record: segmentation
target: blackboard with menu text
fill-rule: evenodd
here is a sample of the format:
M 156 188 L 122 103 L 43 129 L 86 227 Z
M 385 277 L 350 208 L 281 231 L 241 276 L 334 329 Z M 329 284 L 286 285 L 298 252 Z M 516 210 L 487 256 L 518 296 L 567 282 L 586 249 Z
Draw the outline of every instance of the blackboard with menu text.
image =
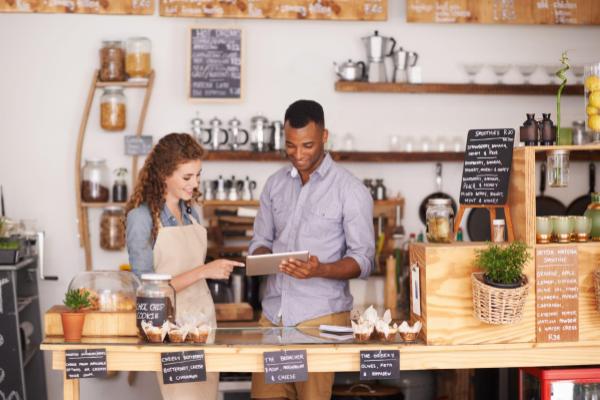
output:
M 242 96 L 242 30 L 235 28 L 212 28 L 194 27 L 190 29 L 188 75 L 188 95 L 191 100 L 202 100 L 206 101 L 217 100 L 240 100 Z

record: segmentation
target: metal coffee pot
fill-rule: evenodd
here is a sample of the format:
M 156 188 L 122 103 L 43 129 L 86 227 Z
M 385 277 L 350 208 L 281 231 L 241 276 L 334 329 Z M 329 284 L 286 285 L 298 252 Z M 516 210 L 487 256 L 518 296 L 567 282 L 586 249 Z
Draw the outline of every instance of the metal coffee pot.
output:
M 219 118 L 215 117 L 209 122 L 210 128 L 203 130 L 207 135 L 207 140 L 202 143 L 208 145 L 209 149 L 214 150 L 219 150 L 228 142 L 229 134 L 225 128 L 221 128 L 222 122 Z M 220 135 L 222 135 L 223 140 L 218 140 L 220 139 Z
M 247 144 L 249 140 L 249 134 L 247 130 L 241 128 L 241 122 L 236 118 L 232 118 L 228 123 L 229 127 L 228 131 L 229 135 L 229 145 L 231 149 L 235 151 L 240 149 L 240 147 Z
M 408 77 L 407 72 L 408 69 L 415 66 L 418 60 L 418 53 L 410 51 L 405 51 L 401 48 L 400 48 L 392 54 L 392 58 L 394 66 L 393 82 L 404 82 L 408 81 Z
M 271 137 L 270 148 L 274 151 L 278 152 L 284 150 L 284 136 L 283 123 L 280 121 L 273 121 L 270 127 L 272 132 Z
M 256 181 L 251 181 L 248 176 L 247 176 L 245 180 L 243 182 L 241 190 L 241 196 L 242 200 L 247 201 L 253 200 L 254 196 L 253 195 L 253 191 L 256 187 Z
M 350 81 L 361 81 L 365 79 L 366 73 L 366 68 L 365 63 L 361 61 L 354 62 L 350 59 L 348 61 L 343 63 L 339 65 L 334 62 L 334 69 L 336 73 L 341 80 Z
M 228 180 L 225 185 L 227 189 L 227 200 L 231 201 L 235 201 L 239 200 L 240 196 L 239 193 L 243 186 L 243 181 L 234 179 L 236 178 L 232 174 L 231 180 Z
M 203 127 L 203 123 L 202 119 L 199 118 L 199 113 L 196 113 L 196 117 L 191 120 L 191 131 L 192 135 L 199 143 L 204 144 L 203 133 L 204 129 Z
M 223 175 L 219 175 L 218 179 L 216 181 L 216 191 L 215 196 L 214 196 L 216 200 L 223 201 L 227 199 L 227 195 L 225 185 L 225 181 L 222 176 Z
M 388 81 L 385 63 L 385 58 L 390 56 L 393 54 L 396 43 L 395 38 L 380 36 L 377 30 L 376 30 L 373 35 L 361 38 L 365 44 L 367 55 L 367 70 L 368 82 L 386 82 Z
M 253 150 L 259 152 L 265 152 L 270 150 L 269 141 L 269 137 L 268 133 L 269 129 L 268 124 L 268 119 L 261 115 L 251 118 L 251 145 Z
M 203 199 L 206 201 L 214 200 L 215 199 L 215 195 L 214 191 L 215 187 L 215 181 L 209 180 L 204 180 L 202 183 L 202 187 Z

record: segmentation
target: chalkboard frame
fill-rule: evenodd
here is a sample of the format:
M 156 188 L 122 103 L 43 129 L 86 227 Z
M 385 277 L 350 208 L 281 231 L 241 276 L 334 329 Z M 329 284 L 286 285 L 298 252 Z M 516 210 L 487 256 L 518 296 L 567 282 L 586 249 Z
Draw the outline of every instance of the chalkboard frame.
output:
M 193 25 L 188 28 L 187 35 L 187 45 L 186 76 L 186 91 L 189 102 L 197 104 L 198 103 L 239 103 L 244 100 L 245 86 L 245 50 L 244 29 L 240 27 L 229 25 L 217 26 Z M 240 96 L 235 98 L 215 97 L 192 97 L 191 65 L 192 57 L 192 35 L 195 30 L 235 30 L 240 31 Z

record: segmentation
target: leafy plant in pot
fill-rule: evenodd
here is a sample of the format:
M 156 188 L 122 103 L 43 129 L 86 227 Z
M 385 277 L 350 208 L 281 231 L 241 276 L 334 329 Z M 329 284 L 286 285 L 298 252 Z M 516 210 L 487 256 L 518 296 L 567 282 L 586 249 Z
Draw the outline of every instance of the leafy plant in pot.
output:
M 64 304 L 70 311 L 64 312 L 61 315 L 64 337 L 66 341 L 76 341 L 81 340 L 85 314 L 82 309 L 90 307 L 91 305 L 89 298 L 90 294 L 88 290 L 75 290 L 68 290 L 65 295 Z
M 522 272 L 525 265 L 530 258 L 526 244 L 520 241 L 514 241 L 507 246 L 503 246 L 491 244 L 485 249 L 476 251 L 476 265 L 485 271 L 483 278 L 485 283 L 492 286 L 500 288 L 516 288 L 522 286 L 526 279 Z

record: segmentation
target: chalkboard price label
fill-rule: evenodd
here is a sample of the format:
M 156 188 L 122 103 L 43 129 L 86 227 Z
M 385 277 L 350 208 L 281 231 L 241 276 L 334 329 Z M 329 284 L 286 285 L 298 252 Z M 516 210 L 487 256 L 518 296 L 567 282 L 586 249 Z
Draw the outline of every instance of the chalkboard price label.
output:
M 265 384 L 300 382 L 306 381 L 308 376 L 307 361 L 306 350 L 289 350 L 291 351 L 267 352 L 263 353 L 265 377 Z
M 160 326 L 168 319 L 169 315 L 168 298 L 161 298 L 137 297 L 136 302 L 136 320 L 138 328 L 141 328 L 141 322 L 144 321 L 151 323 L 155 326 Z
M 198 351 L 176 352 L 161 353 L 161 365 L 163 380 L 163 384 L 171 384 L 197 382 L 201 382 L 206 380 L 205 354 L 203 350 Z
M 153 144 L 153 136 L 136 136 L 130 135 L 124 137 L 125 143 L 125 154 L 131 156 L 136 156 L 147 155 L 151 151 Z
M 460 205 L 478 205 L 489 206 L 506 204 L 512 162 L 514 139 L 515 133 L 514 129 L 479 129 L 475 130 L 469 130 L 467 139 L 460 194 Z
M 65 362 L 67 379 L 98 378 L 107 376 L 107 370 L 106 349 L 78 349 L 76 350 L 66 350 L 65 355 Z
M 395 350 L 377 350 L 373 351 L 360 351 L 360 380 L 398 379 L 400 377 L 399 358 L 399 351 Z

